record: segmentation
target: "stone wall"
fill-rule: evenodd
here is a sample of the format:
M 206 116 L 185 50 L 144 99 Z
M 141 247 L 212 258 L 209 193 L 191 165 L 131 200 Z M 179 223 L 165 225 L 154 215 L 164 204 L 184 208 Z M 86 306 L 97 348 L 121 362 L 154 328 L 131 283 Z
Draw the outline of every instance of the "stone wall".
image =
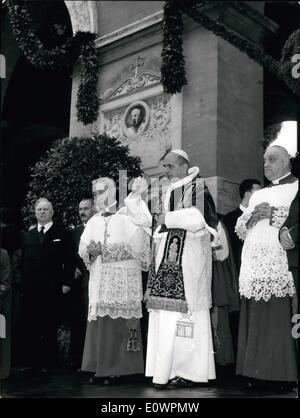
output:
M 253 177 L 262 180 L 263 175 L 262 154 L 263 118 L 263 73 L 261 68 L 244 54 L 222 39 L 185 17 L 184 50 L 188 85 L 184 87 L 182 93 L 173 97 L 165 96 L 158 79 L 161 65 L 162 17 L 161 8 L 164 2 L 101 2 L 98 6 L 98 17 L 99 37 L 97 42 L 101 67 L 100 72 L 99 94 L 102 99 L 99 117 L 93 126 L 85 127 L 75 121 L 75 104 L 78 76 L 75 72 L 73 87 L 71 134 L 82 134 L 89 135 L 95 130 L 113 132 L 142 157 L 145 171 L 150 175 L 159 174 L 161 169 L 158 163 L 156 167 L 153 161 L 159 158 L 166 146 L 181 147 L 189 153 L 192 165 L 199 165 L 201 175 L 207 178 L 207 183 L 213 195 L 220 213 L 226 213 L 234 208 L 238 202 L 238 184 L 245 178 Z M 151 107 L 155 97 L 164 97 L 171 114 L 171 122 L 165 125 L 168 139 L 160 141 L 154 140 L 154 136 L 147 139 L 136 137 L 130 138 L 122 137 L 122 125 L 126 109 L 133 101 L 142 100 Z M 247 35 L 247 28 L 259 27 L 259 35 L 255 39 L 255 32 L 251 31 L 251 42 L 259 42 L 264 31 L 271 28 L 269 21 L 265 29 L 262 14 L 246 7 L 250 14 L 242 17 L 238 24 L 238 32 Z M 228 10 L 224 18 L 224 11 L 217 11 L 227 24 L 235 25 L 239 10 Z M 148 84 L 138 83 L 138 78 L 144 74 L 154 73 L 155 82 Z M 161 110 L 160 118 L 167 117 L 167 112 Z M 131 87 L 126 90 L 128 79 Z

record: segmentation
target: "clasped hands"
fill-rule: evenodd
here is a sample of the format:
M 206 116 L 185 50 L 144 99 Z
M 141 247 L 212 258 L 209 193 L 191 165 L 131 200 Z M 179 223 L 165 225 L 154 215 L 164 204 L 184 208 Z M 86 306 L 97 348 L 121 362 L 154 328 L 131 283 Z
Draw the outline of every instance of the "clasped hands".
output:
M 280 231 L 279 235 L 280 239 L 280 242 L 284 250 L 289 250 L 294 248 L 295 244 L 290 235 L 287 227 L 283 227 Z
M 89 245 L 87 246 L 87 250 L 89 254 L 89 256 L 91 261 L 94 261 L 96 257 L 97 257 L 102 254 L 101 244 L 98 240 L 97 244 L 94 240 L 91 240 Z
M 248 227 L 251 227 L 258 222 L 264 219 L 270 219 L 271 213 L 271 207 L 267 202 L 263 202 L 256 206 L 255 206 L 254 210 L 248 223 Z

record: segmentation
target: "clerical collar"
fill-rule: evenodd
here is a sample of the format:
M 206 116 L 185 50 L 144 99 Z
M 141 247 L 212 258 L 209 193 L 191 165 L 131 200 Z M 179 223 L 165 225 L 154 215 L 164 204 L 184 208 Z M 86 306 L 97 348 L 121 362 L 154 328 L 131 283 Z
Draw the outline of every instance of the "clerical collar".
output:
M 246 208 L 246 207 L 241 204 L 240 203 L 239 207 L 242 212 L 245 212 Z
M 281 183 L 280 182 L 280 181 L 287 177 L 291 175 L 291 172 L 288 173 L 281 177 L 272 181 L 272 184 L 276 185 Z
M 43 225 L 42 226 L 39 222 L 37 227 L 39 232 L 40 232 L 41 228 L 44 227 L 44 233 L 45 233 L 52 227 L 53 223 L 53 221 L 48 222 L 47 224 Z

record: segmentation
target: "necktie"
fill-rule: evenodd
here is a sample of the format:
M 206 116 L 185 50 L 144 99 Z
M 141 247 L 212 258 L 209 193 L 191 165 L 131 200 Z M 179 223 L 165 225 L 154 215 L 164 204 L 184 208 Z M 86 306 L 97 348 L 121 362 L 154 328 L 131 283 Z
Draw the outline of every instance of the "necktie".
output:
M 40 230 L 40 238 L 42 243 L 44 239 L 44 234 L 45 236 L 44 231 L 45 227 L 43 225 Z

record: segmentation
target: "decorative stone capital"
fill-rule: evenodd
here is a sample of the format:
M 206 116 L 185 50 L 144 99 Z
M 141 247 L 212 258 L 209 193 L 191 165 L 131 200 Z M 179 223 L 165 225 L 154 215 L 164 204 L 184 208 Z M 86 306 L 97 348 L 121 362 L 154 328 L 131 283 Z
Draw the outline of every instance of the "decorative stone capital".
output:
M 132 93 L 137 90 L 140 89 L 159 84 L 161 80 L 160 74 L 150 71 L 144 71 L 129 77 L 118 86 L 114 89 L 109 88 L 104 91 L 100 96 L 101 101 L 111 100 L 127 94 Z
M 71 20 L 72 24 L 73 34 L 79 31 L 88 31 L 94 33 L 98 33 L 98 28 L 97 9 L 95 1 L 74 1 L 66 0 L 65 3 L 70 15 Z

